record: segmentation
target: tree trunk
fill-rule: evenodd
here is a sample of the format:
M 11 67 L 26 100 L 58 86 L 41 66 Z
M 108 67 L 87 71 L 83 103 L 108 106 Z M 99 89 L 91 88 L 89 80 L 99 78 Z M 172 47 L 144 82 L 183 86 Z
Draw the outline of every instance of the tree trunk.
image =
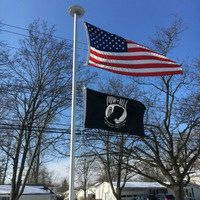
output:
M 184 188 L 182 184 L 180 182 L 178 185 L 174 186 L 173 185 L 171 189 L 173 190 L 175 197 L 176 200 L 184 200 L 184 196 L 185 196 L 184 192 Z
M 10 200 L 18 200 L 17 195 L 18 197 L 18 193 L 19 192 L 15 191 L 11 193 L 13 194 L 10 195 Z
M 37 154 L 36 166 L 35 173 L 34 181 L 36 185 L 39 184 L 38 178 L 39 176 L 40 162 L 40 147 L 41 143 L 39 143 Z
M 119 189 L 117 186 L 116 191 L 117 200 L 121 200 L 121 192 L 120 187 Z
M 7 175 L 8 165 L 9 160 L 9 156 L 7 154 L 6 158 L 6 162 L 3 174 L 3 178 L 2 182 L 3 186 L 5 184 L 5 180 Z

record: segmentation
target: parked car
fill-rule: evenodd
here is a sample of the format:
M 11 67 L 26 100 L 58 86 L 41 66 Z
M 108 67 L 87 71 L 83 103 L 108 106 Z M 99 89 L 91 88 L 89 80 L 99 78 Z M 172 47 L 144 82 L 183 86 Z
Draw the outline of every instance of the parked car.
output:
M 156 196 L 158 200 L 175 200 L 175 197 L 173 195 L 169 194 L 157 194 Z
M 157 200 L 156 196 L 155 196 L 151 194 L 143 194 L 139 195 L 134 195 L 134 196 L 133 200 Z

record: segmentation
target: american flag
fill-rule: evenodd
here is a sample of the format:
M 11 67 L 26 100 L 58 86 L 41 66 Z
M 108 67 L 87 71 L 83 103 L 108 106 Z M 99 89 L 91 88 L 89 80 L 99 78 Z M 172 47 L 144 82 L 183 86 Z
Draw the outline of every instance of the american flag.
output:
M 180 65 L 164 56 L 153 51 L 146 47 L 132 41 L 128 40 L 116 35 L 100 29 L 86 22 L 85 23 L 85 27 L 89 43 L 88 59 L 86 64 L 92 66 L 113 72 L 119 74 L 131 76 L 161 76 L 166 75 L 183 74 L 182 69 Z

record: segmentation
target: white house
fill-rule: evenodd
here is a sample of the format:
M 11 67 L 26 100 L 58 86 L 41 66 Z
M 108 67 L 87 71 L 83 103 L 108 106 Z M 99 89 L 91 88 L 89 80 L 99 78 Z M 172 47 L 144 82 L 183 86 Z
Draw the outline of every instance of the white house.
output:
M 25 186 L 25 188 L 23 194 L 20 198 L 19 200 L 56 200 L 56 196 L 49 188 L 42 186 Z M 10 198 L 11 185 L 0 185 L 0 200 L 9 200 Z
M 121 197 L 126 200 L 133 199 L 134 195 L 139 194 L 147 194 L 166 193 L 167 191 L 167 189 L 163 186 L 158 183 L 152 182 L 127 182 L 122 192 Z M 108 200 L 115 200 L 115 198 L 113 194 L 109 183 L 105 182 L 100 185 L 96 189 L 95 195 L 96 199 Z M 116 182 L 113 183 L 115 190 L 116 188 Z
M 96 190 L 96 188 L 102 183 L 96 183 L 96 184 L 90 187 L 86 190 L 86 197 L 90 199 L 95 199 L 96 194 L 95 196 Z M 81 190 L 77 192 L 76 197 L 78 200 L 79 200 L 83 199 L 84 195 L 84 190 L 81 189 Z
M 194 183 L 190 183 L 187 187 L 184 188 L 186 196 L 187 197 L 189 198 L 190 197 L 197 199 L 195 200 L 200 200 L 200 185 L 198 185 Z
M 86 192 L 86 197 L 89 199 L 95 199 L 95 192 L 90 189 L 87 189 Z M 84 198 L 84 191 L 82 188 L 77 194 L 76 196 L 78 200 L 80 200 Z
M 135 194 L 155 194 L 162 193 L 173 194 L 173 191 L 169 189 L 158 183 L 154 182 L 127 182 L 123 190 L 121 195 L 122 199 L 127 200 L 131 200 Z M 104 182 L 97 187 L 95 191 L 95 199 L 108 200 L 115 200 L 115 198 L 112 192 L 110 184 L 108 182 Z M 200 185 L 194 184 L 188 184 L 190 185 L 186 187 L 185 190 L 186 197 L 195 198 L 196 200 L 200 200 Z M 115 189 L 116 191 L 116 182 L 113 183 Z

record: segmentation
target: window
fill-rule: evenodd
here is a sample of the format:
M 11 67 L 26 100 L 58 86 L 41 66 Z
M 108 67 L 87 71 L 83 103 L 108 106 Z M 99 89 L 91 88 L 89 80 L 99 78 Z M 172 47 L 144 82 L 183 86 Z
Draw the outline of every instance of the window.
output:
M 9 200 L 11 198 L 7 197 L 0 197 L 0 200 Z
M 51 200 L 55 200 L 55 196 L 50 196 L 50 198 Z
M 194 197 L 194 195 L 193 188 L 186 188 L 185 191 L 186 197 Z
M 127 197 L 134 197 L 134 195 L 121 195 L 121 197 L 124 197 L 122 198 Z
M 149 194 L 155 194 L 153 195 L 161 193 L 163 194 L 166 194 L 167 193 L 167 189 L 163 189 L 165 188 L 161 189 L 149 189 Z

